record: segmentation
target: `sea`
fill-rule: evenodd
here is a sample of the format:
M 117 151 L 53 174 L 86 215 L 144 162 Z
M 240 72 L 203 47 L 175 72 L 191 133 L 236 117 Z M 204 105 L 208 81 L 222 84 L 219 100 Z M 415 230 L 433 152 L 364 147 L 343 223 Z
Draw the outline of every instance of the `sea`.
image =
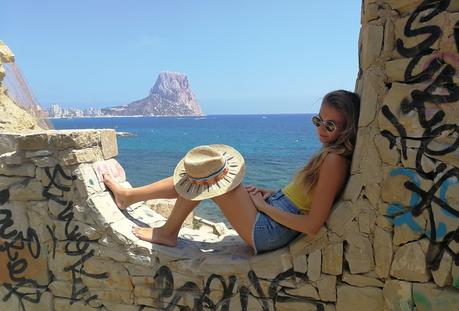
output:
M 246 164 L 246 174 L 243 183 L 271 189 L 279 189 L 286 185 L 300 168 L 304 166 L 309 157 L 320 148 L 320 143 L 315 134 L 315 127 L 311 124 L 311 114 L 268 114 L 264 115 L 211 115 L 196 117 L 113 117 L 54 119 L 50 120 L 55 129 L 67 129 L 112 128 L 119 132 L 130 132 L 133 136 L 117 137 L 119 153 L 117 159 L 124 168 L 129 182 L 134 187 L 144 185 L 171 176 L 178 161 L 192 148 L 199 145 L 214 144 L 227 144 L 237 149 L 244 157 Z M 216 222 L 226 222 L 218 207 L 210 200 L 205 200 L 195 209 L 195 215 Z

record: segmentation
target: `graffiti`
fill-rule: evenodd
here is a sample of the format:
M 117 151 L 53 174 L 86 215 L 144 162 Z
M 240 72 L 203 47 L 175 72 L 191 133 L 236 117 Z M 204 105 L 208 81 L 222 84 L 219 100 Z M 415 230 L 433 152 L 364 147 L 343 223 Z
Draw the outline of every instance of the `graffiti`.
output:
M 415 164 L 415 171 L 400 168 L 392 171 L 390 176 L 401 175 L 408 176 L 410 180 L 404 183 L 405 188 L 412 193 L 409 204 L 409 212 L 397 202 L 393 202 L 389 207 L 389 215 L 394 218 L 394 225 L 399 226 L 406 223 L 413 231 L 425 234 L 430 240 L 430 245 L 426 256 L 427 264 L 432 270 L 438 269 L 444 253 L 449 253 L 453 258 L 455 264 L 459 266 L 459 252 L 453 250 L 452 243 L 459 243 L 459 228 L 447 228 L 446 224 L 438 220 L 435 215 L 435 211 L 440 210 L 442 214 L 459 222 L 459 210 L 449 204 L 445 195 L 449 186 L 459 183 L 459 171 L 456 167 L 450 168 L 437 157 L 456 152 L 459 145 L 459 126 L 455 123 L 444 123 L 446 113 L 441 106 L 459 101 L 459 87 L 454 80 L 456 73 L 455 64 L 448 63 L 455 58 L 448 54 L 436 53 L 432 47 L 439 39 L 443 33 L 439 26 L 433 25 L 414 26 L 416 21 L 421 24 L 429 21 L 447 9 L 450 4 L 450 0 L 426 0 L 418 6 L 408 19 L 404 28 L 404 34 L 407 38 L 423 35 L 425 39 L 413 47 L 406 47 L 403 39 L 397 38 L 396 45 L 398 53 L 407 58 L 412 58 L 405 70 L 404 76 L 406 84 L 421 83 L 428 83 L 424 89 L 413 90 L 400 104 L 400 113 L 407 114 L 413 111 L 417 113 L 418 120 L 423 132 L 421 136 L 416 138 L 409 136 L 407 131 L 387 105 L 382 106 L 382 114 L 396 128 L 397 134 L 385 130 L 380 133 L 388 139 L 391 149 L 395 147 L 397 135 L 400 138 L 400 146 L 403 159 L 407 160 L 407 140 L 415 140 L 419 142 L 419 147 L 416 153 Z M 414 74 L 414 68 L 420 63 L 422 56 L 433 54 L 433 60 L 428 63 L 419 74 Z M 425 210 L 427 214 L 429 229 L 422 228 L 416 223 L 415 218 L 420 216 Z M 452 138 L 452 142 L 442 145 L 440 150 L 435 141 L 445 133 Z M 459 53 L 459 21 L 454 26 L 454 37 L 456 49 Z M 432 182 L 430 189 L 421 189 L 421 178 Z M 431 117 L 425 104 L 435 104 L 436 110 Z M 424 157 L 435 164 L 429 169 L 422 165 Z
M 199 289 L 198 285 L 190 281 L 179 287 L 174 290 L 174 283 L 173 274 L 167 266 L 161 266 L 157 271 L 155 277 L 155 285 L 159 291 L 159 300 L 162 305 L 162 309 L 170 311 L 179 308 L 180 310 L 214 310 L 227 311 L 235 308 L 237 306 L 231 306 L 232 298 L 239 296 L 240 310 L 248 310 L 250 297 L 256 299 L 259 304 L 259 309 L 263 311 L 270 311 L 270 302 L 274 309 L 276 309 L 276 304 L 284 302 L 308 302 L 316 306 L 316 311 L 324 311 L 324 304 L 308 297 L 296 295 L 291 295 L 286 292 L 286 287 L 279 285 L 284 281 L 295 277 L 303 279 L 307 276 L 303 273 L 300 273 L 290 269 L 277 275 L 271 282 L 269 286 L 268 293 L 265 293 L 255 272 L 251 270 L 247 275 L 250 285 L 241 285 L 236 287 L 237 281 L 237 277 L 231 274 L 226 280 L 223 276 L 216 274 L 211 274 L 207 279 L 204 287 L 202 291 Z M 191 295 L 194 297 L 192 309 L 188 307 L 179 305 L 180 301 L 187 295 Z M 210 295 L 211 289 L 218 284 L 222 287 L 222 296 L 212 299 Z M 167 298 L 169 303 L 164 303 Z
M 41 248 L 36 231 L 29 227 L 25 237 L 23 232 L 12 229 L 14 222 L 12 216 L 12 212 L 8 209 L 0 209 L 0 239 L 3 243 L 0 246 L 0 253 L 5 253 L 8 260 L 7 269 L 8 273 L 8 277 L 11 282 L 4 282 L 3 286 L 7 289 L 8 293 L 3 297 L 3 301 L 9 300 L 13 295 L 17 298 L 22 309 L 25 310 L 24 301 L 35 303 L 39 302 L 43 293 L 47 288 L 50 282 L 50 276 L 46 284 L 39 284 L 37 281 L 25 276 L 20 275 L 27 270 L 29 263 L 27 259 L 24 255 L 27 254 L 35 259 L 39 258 L 41 252 Z M 8 200 L 9 194 L 9 189 L 1 190 L 0 194 L 3 199 L 0 202 L 1 206 Z M 33 291 L 27 289 L 27 287 L 33 288 Z M 24 250 L 28 251 L 28 253 L 21 252 Z
M 78 300 L 82 300 L 87 304 L 96 299 L 98 295 L 89 295 L 89 290 L 86 286 L 81 284 L 80 277 L 82 275 L 97 279 L 101 279 L 109 277 L 107 272 L 93 274 L 84 270 L 84 263 L 94 256 L 94 250 L 88 250 L 90 246 L 89 238 L 79 232 L 79 226 L 72 223 L 74 217 L 73 208 L 73 202 L 64 200 L 60 197 L 50 193 L 50 189 L 54 187 L 65 192 L 70 192 L 70 187 L 61 184 L 56 181 L 58 177 L 67 180 L 73 180 L 77 177 L 67 175 L 59 164 L 53 168 L 52 174 L 49 168 L 45 168 L 45 172 L 49 179 L 49 183 L 44 187 L 43 196 L 60 204 L 63 208 L 57 217 L 58 220 L 65 222 L 64 236 L 66 237 L 65 250 L 66 255 L 78 258 L 74 263 L 64 268 L 64 272 L 71 272 L 72 288 L 71 299 L 73 303 Z M 55 256 L 55 250 L 57 241 L 54 230 L 48 226 L 47 228 L 51 236 L 53 243 L 53 256 Z

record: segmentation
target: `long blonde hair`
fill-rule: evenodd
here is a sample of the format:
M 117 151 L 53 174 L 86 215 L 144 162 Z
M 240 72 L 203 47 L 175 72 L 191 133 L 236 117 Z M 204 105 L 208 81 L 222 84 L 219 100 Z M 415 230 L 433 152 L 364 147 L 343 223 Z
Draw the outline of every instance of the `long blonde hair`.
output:
M 353 153 L 358 126 L 359 111 L 360 105 L 360 97 L 355 93 L 343 90 L 336 90 L 325 95 L 322 101 L 322 105 L 327 105 L 342 113 L 345 118 L 345 124 L 344 128 L 337 139 L 333 142 L 329 144 L 324 144 L 322 147 L 297 174 L 295 178 L 305 190 L 307 193 L 313 189 L 317 183 L 321 166 L 327 155 L 331 153 L 341 155 L 349 159 L 351 158 Z

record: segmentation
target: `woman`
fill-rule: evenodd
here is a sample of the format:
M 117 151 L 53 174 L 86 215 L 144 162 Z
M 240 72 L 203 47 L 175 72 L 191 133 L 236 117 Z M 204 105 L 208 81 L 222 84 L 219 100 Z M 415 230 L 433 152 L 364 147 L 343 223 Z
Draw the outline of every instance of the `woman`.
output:
M 176 246 L 177 237 L 182 224 L 188 215 L 199 203 L 202 199 L 211 198 L 220 208 L 225 216 L 246 243 L 253 248 L 256 253 L 277 249 L 287 244 L 300 233 L 315 235 L 324 224 L 335 201 L 343 189 L 347 179 L 357 131 L 360 100 L 357 94 L 348 91 L 340 90 L 328 93 L 323 99 L 319 114 L 312 118 L 322 147 L 297 174 L 289 185 L 276 192 L 249 185 L 244 187 L 241 183 L 245 168 L 242 156 L 231 147 L 222 145 L 202 146 L 192 149 L 177 166 L 173 176 L 146 186 L 130 189 L 120 187 L 110 176 L 104 175 L 104 182 L 113 193 L 118 207 L 123 209 L 136 202 L 152 199 L 165 198 L 177 198 L 176 203 L 166 223 L 160 228 L 133 228 L 133 233 L 140 239 L 169 246 Z

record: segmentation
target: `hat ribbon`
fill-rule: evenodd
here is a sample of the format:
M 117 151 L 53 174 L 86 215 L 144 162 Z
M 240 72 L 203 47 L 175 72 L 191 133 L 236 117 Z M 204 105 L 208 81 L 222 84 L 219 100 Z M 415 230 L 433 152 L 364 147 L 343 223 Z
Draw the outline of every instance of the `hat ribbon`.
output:
M 228 172 L 229 171 L 226 165 L 226 160 L 225 163 L 220 169 L 213 173 L 208 176 L 200 178 L 195 178 L 188 175 L 188 179 L 190 179 L 191 183 L 199 185 L 209 185 L 217 183 L 220 180 L 224 178 L 224 177 Z

